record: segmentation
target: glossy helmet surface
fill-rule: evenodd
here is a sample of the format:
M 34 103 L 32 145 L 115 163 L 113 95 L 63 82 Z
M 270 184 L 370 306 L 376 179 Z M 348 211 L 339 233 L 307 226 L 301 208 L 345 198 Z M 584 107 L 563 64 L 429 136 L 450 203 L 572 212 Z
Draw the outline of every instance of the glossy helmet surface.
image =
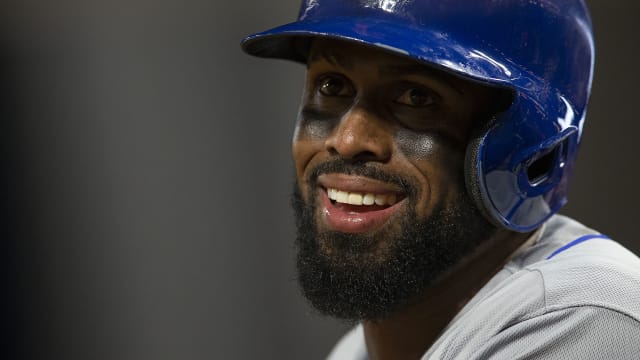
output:
M 303 0 L 298 21 L 246 37 L 241 45 L 247 53 L 260 57 L 280 58 L 303 62 L 307 61 L 295 45 L 315 37 L 330 37 L 366 44 L 404 55 L 462 77 L 509 89 L 513 92 L 513 99 L 509 107 L 480 128 L 468 146 L 466 164 L 467 188 L 485 216 L 495 224 L 520 232 L 532 231 L 566 203 L 567 187 L 581 138 L 591 86 L 594 61 L 594 48 L 590 15 L 583 1 L 579 0 Z

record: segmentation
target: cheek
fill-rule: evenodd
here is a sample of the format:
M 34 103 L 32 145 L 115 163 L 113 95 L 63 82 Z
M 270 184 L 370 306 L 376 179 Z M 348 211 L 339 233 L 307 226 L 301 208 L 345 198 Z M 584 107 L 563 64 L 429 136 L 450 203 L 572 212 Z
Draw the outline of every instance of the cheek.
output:
M 429 159 L 433 159 L 437 152 L 438 145 L 435 137 L 431 135 L 418 133 L 404 129 L 399 129 L 396 134 L 396 140 L 400 151 L 409 159 L 415 161 L 426 161 Z
M 435 132 L 418 132 L 402 128 L 397 130 L 396 135 L 396 140 L 399 149 L 409 160 L 419 161 L 442 162 L 448 168 L 455 167 L 463 162 L 466 149 L 466 145 L 457 140 L 453 137 L 445 133 Z
M 315 116 L 312 114 L 306 114 L 298 118 L 294 135 L 294 140 L 315 141 L 322 141 L 327 138 L 330 134 L 334 124 L 335 124 L 335 119 L 327 119 L 319 115 Z
M 420 173 L 420 179 L 425 182 L 421 185 L 429 192 L 421 196 L 423 200 L 417 200 L 428 203 L 422 205 L 431 209 L 435 204 L 455 198 L 460 191 L 464 191 L 464 165 L 465 147 L 444 135 L 433 133 L 421 133 L 399 128 L 396 134 L 396 140 L 399 150 L 408 161 L 412 163 Z
M 301 110 L 297 120 L 293 138 L 293 156 L 297 166 L 305 167 L 307 163 L 313 155 L 321 151 L 327 138 L 330 136 L 334 128 L 339 121 L 338 115 L 312 110 L 308 107 Z
M 306 177 L 306 171 L 309 170 L 309 165 L 315 156 L 321 152 L 326 139 L 331 132 L 332 128 L 331 122 L 329 121 L 307 117 L 300 117 L 297 121 L 292 140 L 292 155 L 296 170 L 296 173 L 300 187 L 304 188 Z M 304 194 L 307 192 L 302 189 Z

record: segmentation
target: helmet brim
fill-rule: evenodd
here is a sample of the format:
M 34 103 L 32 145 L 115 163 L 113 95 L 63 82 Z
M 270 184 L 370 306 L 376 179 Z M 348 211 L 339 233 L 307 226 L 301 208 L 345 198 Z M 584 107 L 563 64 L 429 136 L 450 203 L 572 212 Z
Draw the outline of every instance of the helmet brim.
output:
M 514 80 L 521 79 L 522 75 L 510 61 L 490 53 L 489 49 L 481 49 L 472 40 L 466 41 L 455 36 L 435 29 L 418 28 L 408 24 L 400 24 L 372 18 L 334 17 L 316 20 L 292 22 L 269 30 L 248 36 L 242 41 L 241 46 L 246 53 L 259 57 L 285 59 L 303 63 L 307 61 L 305 50 L 312 38 L 331 38 L 360 43 L 412 58 L 461 76 L 496 85 L 514 84 Z

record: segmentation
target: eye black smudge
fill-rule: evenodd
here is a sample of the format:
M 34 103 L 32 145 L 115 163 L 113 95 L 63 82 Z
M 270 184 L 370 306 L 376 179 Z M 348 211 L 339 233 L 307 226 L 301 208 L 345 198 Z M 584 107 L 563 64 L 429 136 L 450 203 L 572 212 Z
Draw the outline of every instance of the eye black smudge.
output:
M 399 148 L 407 157 L 415 159 L 423 159 L 431 157 L 436 153 L 438 145 L 437 144 L 437 139 L 431 134 L 415 132 L 407 129 L 399 129 L 396 133 L 396 137 Z
M 460 143 L 455 139 L 447 134 L 439 131 L 421 132 L 413 131 L 409 129 L 399 129 L 396 133 L 396 140 L 400 150 L 408 157 L 414 159 L 424 159 L 436 156 L 445 160 L 453 160 L 465 152 L 465 145 Z
M 301 110 L 299 117 L 298 126 L 300 135 L 312 139 L 319 139 L 326 138 L 330 134 L 332 129 L 339 122 L 339 116 L 333 113 L 318 110 L 310 108 L 305 108 Z

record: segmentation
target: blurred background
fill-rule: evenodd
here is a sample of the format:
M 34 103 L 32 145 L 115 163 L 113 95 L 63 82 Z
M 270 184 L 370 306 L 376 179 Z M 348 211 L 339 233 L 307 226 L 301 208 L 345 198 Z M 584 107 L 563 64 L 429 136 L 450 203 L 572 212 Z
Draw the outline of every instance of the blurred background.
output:
M 301 65 L 252 58 L 239 51 L 241 37 L 296 18 L 298 1 L 162 0 L 58 1 L 4 0 L 0 9 L 0 88 L 2 92 L 2 204 L 6 219 L 2 256 L 4 325 L 9 332 L 3 358 L 68 359 L 322 359 L 349 325 L 314 314 L 298 293 L 293 270 L 293 226 L 288 201 L 293 175 L 288 148 L 304 73 Z M 640 127 L 636 105 L 640 72 L 636 59 L 640 53 L 636 28 L 640 3 L 629 1 L 591 0 L 597 47 L 596 76 L 582 150 L 565 212 L 616 239 L 638 253 L 640 248 L 635 226 L 640 193 L 635 183 L 639 172 L 635 144 Z

